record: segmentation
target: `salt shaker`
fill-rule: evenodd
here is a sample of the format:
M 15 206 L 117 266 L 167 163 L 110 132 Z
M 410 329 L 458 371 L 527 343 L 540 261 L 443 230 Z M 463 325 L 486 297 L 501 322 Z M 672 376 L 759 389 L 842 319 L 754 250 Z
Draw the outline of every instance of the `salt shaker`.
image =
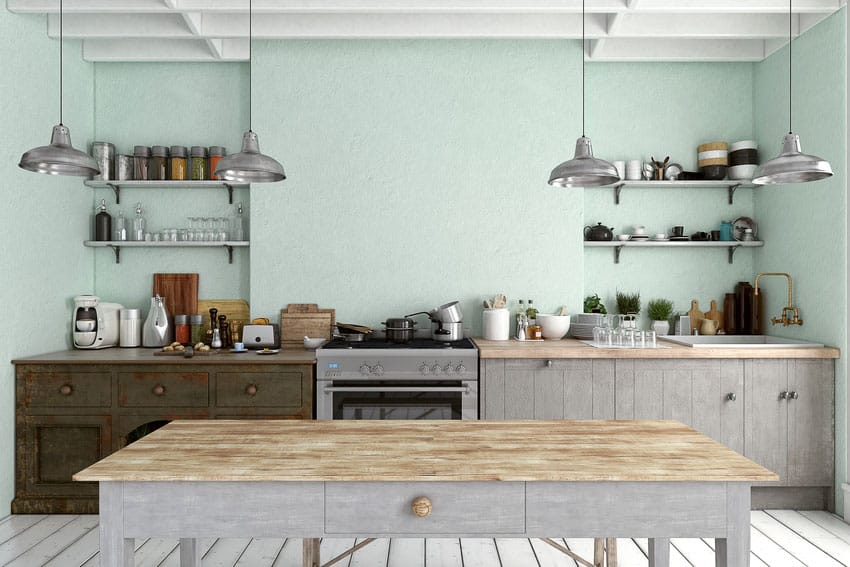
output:
M 222 346 L 220 331 L 217 327 L 216 329 L 213 329 L 213 333 L 211 343 L 211 348 L 221 348 Z

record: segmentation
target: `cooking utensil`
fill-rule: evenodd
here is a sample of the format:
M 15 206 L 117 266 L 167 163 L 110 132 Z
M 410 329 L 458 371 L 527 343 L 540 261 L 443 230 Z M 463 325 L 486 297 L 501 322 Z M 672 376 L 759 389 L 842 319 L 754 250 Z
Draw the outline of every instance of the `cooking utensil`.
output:
M 754 240 L 757 237 L 758 225 L 751 217 L 739 217 L 732 222 L 734 238 L 739 241 L 744 240 L 745 229 L 748 228 L 752 229 L 752 235 Z
M 704 314 L 699 308 L 697 300 L 691 300 L 691 308 L 687 314 L 689 318 L 690 322 L 690 329 L 699 329 L 700 320 L 704 318 Z
M 179 314 L 193 314 L 198 313 L 198 297 L 199 273 L 154 273 L 153 278 L 153 296 L 158 295 L 162 297 L 166 309 L 169 315 L 169 322 L 173 325 L 173 316 Z
M 281 311 L 280 320 L 281 348 L 287 349 L 292 348 L 303 348 L 303 337 L 306 336 L 331 340 L 335 321 L 335 309 L 319 309 L 317 304 L 289 304 L 286 309 Z
M 455 301 L 441 305 L 437 310 L 436 318 L 445 323 L 457 323 L 462 321 L 463 317 L 458 301 Z
M 349 332 L 353 332 L 363 334 L 369 334 L 374 331 L 369 327 L 358 325 L 338 322 L 336 325 L 341 333 Z
M 385 325 L 385 331 L 387 340 L 394 343 L 403 344 L 411 341 L 414 337 L 416 321 L 406 317 L 401 318 L 389 318 L 381 324 Z
M 494 299 L 493 308 L 498 308 L 496 309 L 505 308 L 507 300 L 505 294 L 497 294 Z
M 717 329 L 724 329 L 724 315 L 723 311 L 718 311 L 717 306 L 716 300 L 711 300 L 711 307 L 709 311 L 705 313 L 705 318 L 713 320 L 717 323 Z
M 459 340 L 463 338 L 462 322 L 450 322 L 432 321 L 431 327 L 432 333 L 432 339 L 438 342 L 450 342 Z

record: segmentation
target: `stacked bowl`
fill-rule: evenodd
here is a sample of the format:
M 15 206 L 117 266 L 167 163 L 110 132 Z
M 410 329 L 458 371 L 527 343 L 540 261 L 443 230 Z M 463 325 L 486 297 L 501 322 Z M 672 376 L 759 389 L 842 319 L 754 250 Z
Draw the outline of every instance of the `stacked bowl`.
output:
M 756 141 L 750 140 L 746 140 L 732 143 L 729 147 L 729 165 L 728 174 L 730 179 L 741 180 L 748 180 L 752 179 L 758 166 L 758 145 Z
M 698 146 L 698 166 L 700 171 L 706 180 L 721 180 L 726 177 L 728 162 L 728 146 L 727 142 L 709 142 Z
M 570 325 L 570 334 L 575 338 L 579 339 L 592 340 L 594 327 L 601 326 L 604 315 L 595 313 L 580 313 L 575 316 L 576 321 Z

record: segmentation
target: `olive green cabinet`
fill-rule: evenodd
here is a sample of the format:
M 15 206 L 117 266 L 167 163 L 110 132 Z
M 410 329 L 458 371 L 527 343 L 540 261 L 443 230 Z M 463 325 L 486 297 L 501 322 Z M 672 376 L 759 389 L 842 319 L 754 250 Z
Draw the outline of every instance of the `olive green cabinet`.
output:
M 97 484 L 72 482 L 73 474 L 173 419 L 308 419 L 312 417 L 313 399 L 313 366 L 309 364 L 217 364 L 213 363 L 57 364 L 18 362 L 16 366 L 16 494 L 12 506 L 13 513 L 97 513 Z

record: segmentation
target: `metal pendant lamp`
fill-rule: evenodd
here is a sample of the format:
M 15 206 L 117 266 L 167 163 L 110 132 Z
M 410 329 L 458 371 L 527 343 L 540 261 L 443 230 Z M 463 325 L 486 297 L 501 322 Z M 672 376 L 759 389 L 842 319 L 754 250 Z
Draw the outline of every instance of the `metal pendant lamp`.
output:
M 79 176 L 88 177 L 99 174 L 100 170 L 94 159 L 84 152 L 77 150 L 72 146 L 69 130 L 63 123 L 63 0 L 60 0 L 60 121 L 53 129 L 50 144 L 32 149 L 23 154 L 18 165 L 23 169 L 34 172 L 55 175 Z
M 789 133 L 783 137 L 782 151 L 778 156 L 762 165 L 757 171 L 752 182 L 757 185 L 798 183 L 818 180 L 833 176 L 833 172 L 829 162 L 820 157 L 802 153 L 799 135 L 793 133 L 791 128 L 792 106 L 792 19 L 791 0 L 789 0 Z
M 583 0 L 582 5 L 582 135 L 576 142 L 574 158 L 560 164 L 552 170 L 548 183 L 553 186 L 564 187 L 591 187 L 608 185 L 619 181 L 619 175 L 613 164 L 593 156 L 591 141 L 584 133 L 585 115 L 584 99 L 585 95 L 585 5 Z
M 252 0 L 249 0 L 249 130 L 243 134 L 242 148 L 240 152 L 228 155 L 220 160 L 214 174 L 221 179 L 242 183 L 273 182 L 284 180 L 286 176 L 282 165 L 274 159 L 260 152 L 257 134 L 251 129 L 252 93 Z

